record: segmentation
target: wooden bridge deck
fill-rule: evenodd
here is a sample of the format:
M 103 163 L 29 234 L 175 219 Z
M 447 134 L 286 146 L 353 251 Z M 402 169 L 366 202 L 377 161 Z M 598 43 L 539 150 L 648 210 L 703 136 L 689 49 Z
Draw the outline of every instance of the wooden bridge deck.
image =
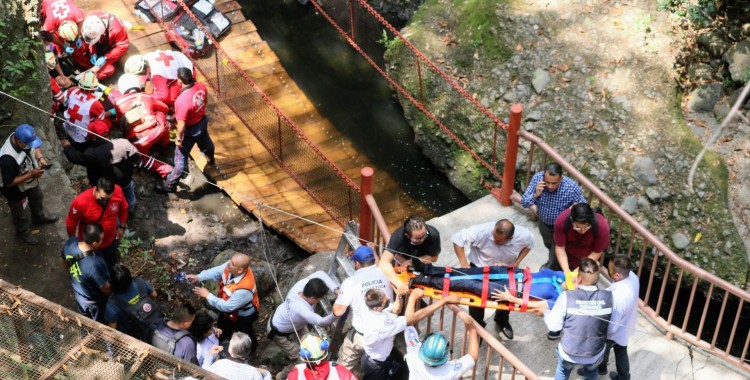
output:
M 340 227 L 281 167 L 226 104 L 209 91 L 208 114 L 210 118 L 210 133 L 216 146 L 216 167 L 207 169 L 204 173 L 225 189 L 235 203 L 258 216 L 270 227 L 291 239 L 308 252 L 314 253 L 335 249 L 341 236 Z M 233 0 L 217 0 L 215 6 L 233 22 L 230 31 L 219 39 L 219 43 L 229 55 L 303 132 L 315 144 L 356 183 L 360 182 L 360 168 L 370 165 L 367 158 L 358 153 L 347 138 L 339 134 L 335 127 L 318 113 L 311 102 L 287 74 L 274 53 L 258 34 L 253 23 L 243 17 L 240 4 Z M 386 221 L 392 231 L 410 214 L 422 214 L 429 219 L 431 213 L 405 194 L 398 184 L 384 172 L 376 171 L 375 193 Z M 168 43 L 158 23 L 144 24 L 145 30 L 128 31 L 131 45 L 127 56 L 122 59 L 121 66 L 128 55 L 152 51 L 177 49 Z M 135 0 L 108 1 L 104 0 L 77 0 L 78 4 L 88 12 L 104 10 L 136 25 L 144 25 L 134 12 Z M 204 168 L 206 162 L 195 148 L 192 155 L 199 168 Z M 287 213 L 264 208 L 261 216 L 255 201 L 283 210 Z M 203 59 L 216 60 L 215 52 Z

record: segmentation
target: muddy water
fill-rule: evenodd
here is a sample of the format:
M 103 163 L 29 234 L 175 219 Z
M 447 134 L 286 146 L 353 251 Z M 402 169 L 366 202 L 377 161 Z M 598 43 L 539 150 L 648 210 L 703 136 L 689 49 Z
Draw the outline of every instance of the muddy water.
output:
M 350 139 L 358 151 L 372 162 L 378 171 L 386 171 L 400 184 L 404 191 L 437 215 L 452 211 L 468 203 L 468 199 L 450 184 L 445 176 L 423 157 L 419 148 L 414 143 L 413 131 L 403 116 L 403 112 L 387 82 L 343 40 L 328 22 L 317 14 L 311 5 L 303 6 L 294 0 L 260 1 L 239 0 L 245 14 L 256 26 L 260 35 L 271 47 L 291 76 L 322 115 L 330 120 L 340 133 Z

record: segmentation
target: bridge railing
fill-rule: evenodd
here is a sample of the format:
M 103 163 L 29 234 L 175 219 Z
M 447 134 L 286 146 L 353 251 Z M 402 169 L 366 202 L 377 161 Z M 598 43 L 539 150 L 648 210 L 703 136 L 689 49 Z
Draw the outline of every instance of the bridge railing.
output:
M 176 0 L 196 25 L 200 27 L 214 46 L 214 53 L 202 58 L 192 58 L 195 67 L 201 72 L 219 100 L 228 106 L 242 123 L 274 158 L 281 168 L 321 206 L 342 227 L 350 220 L 356 220 L 358 216 L 359 188 L 344 172 L 335 165 L 270 98 L 234 60 L 230 54 L 221 47 L 219 43 L 205 28 L 182 0 Z M 232 167 L 220 168 L 222 175 L 231 175 Z M 187 47 L 177 42 L 178 47 L 187 55 Z M 159 20 L 162 27 L 167 33 L 171 33 L 163 21 Z
M 590 204 L 602 207 L 611 228 L 612 249 L 608 254 L 625 254 L 631 257 L 637 268 L 637 273 L 641 281 L 640 307 L 647 317 L 666 333 L 668 339 L 676 336 L 717 356 L 732 365 L 750 373 L 748 350 L 750 342 L 750 293 L 737 287 L 678 256 L 665 244 L 639 223 L 584 175 L 564 159 L 559 153 L 540 138 L 522 130 L 519 137 L 532 143 L 526 161 L 525 180 L 517 190 L 522 193 L 534 173 L 541 170 L 548 161 L 558 162 L 566 172 L 580 184 Z

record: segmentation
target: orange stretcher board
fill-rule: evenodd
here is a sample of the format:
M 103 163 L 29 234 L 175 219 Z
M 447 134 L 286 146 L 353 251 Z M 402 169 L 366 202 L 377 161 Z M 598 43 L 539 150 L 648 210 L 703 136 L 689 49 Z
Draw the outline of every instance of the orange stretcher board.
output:
M 488 295 L 483 307 L 483 298 L 473 293 L 457 291 L 449 291 L 448 294 L 460 297 L 459 304 L 472 307 L 480 307 L 501 310 L 508 310 L 520 312 L 522 311 L 520 306 L 510 307 L 508 301 L 495 301 Z M 410 285 L 415 288 L 420 288 L 424 290 L 425 296 L 438 300 L 443 298 L 443 290 L 416 284 L 418 285 Z M 417 276 L 412 272 L 410 272 L 403 267 L 394 267 L 400 281 L 408 285 L 411 279 Z M 537 309 L 528 308 L 524 312 L 535 312 Z

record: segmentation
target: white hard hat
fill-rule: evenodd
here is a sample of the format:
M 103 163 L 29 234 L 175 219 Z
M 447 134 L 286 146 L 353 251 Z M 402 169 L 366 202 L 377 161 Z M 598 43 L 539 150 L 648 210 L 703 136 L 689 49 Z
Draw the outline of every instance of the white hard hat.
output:
M 135 88 L 140 90 L 141 84 L 139 79 L 136 75 L 129 73 L 125 73 L 120 76 L 117 83 L 119 91 L 123 94 L 127 93 L 130 90 Z
M 79 31 L 78 26 L 76 22 L 70 20 L 66 20 L 61 23 L 57 30 L 60 38 L 66 41 L 71 42 L 75 40 L 78 36 Z
M 55 67 L 57 63 L 56 58 L 54 53 L 50 52 L 46 52 L 45 55 L 45 63 L 48 70 L 51 70 Z
M 88 91 L 93 91 L 97 89 L 99 82 L 96 73 L 90 70 L 83 72 L 78 81 L 78 86 L 82 89 Z
M 95 15 L 91 15 L 86 17 L 83 23 L 82 28 L 82 36 L 86 43 L 90 45 L 96 44 L 105 32 L 106 28 L 102 19 L 98 16 Z
M 144 71 L 146 63 L 145 59 L 144 59 L 143 55 L 134 55 L 127 59 L 124 66 L 125 73 L 136 74 L 140 74 Z

